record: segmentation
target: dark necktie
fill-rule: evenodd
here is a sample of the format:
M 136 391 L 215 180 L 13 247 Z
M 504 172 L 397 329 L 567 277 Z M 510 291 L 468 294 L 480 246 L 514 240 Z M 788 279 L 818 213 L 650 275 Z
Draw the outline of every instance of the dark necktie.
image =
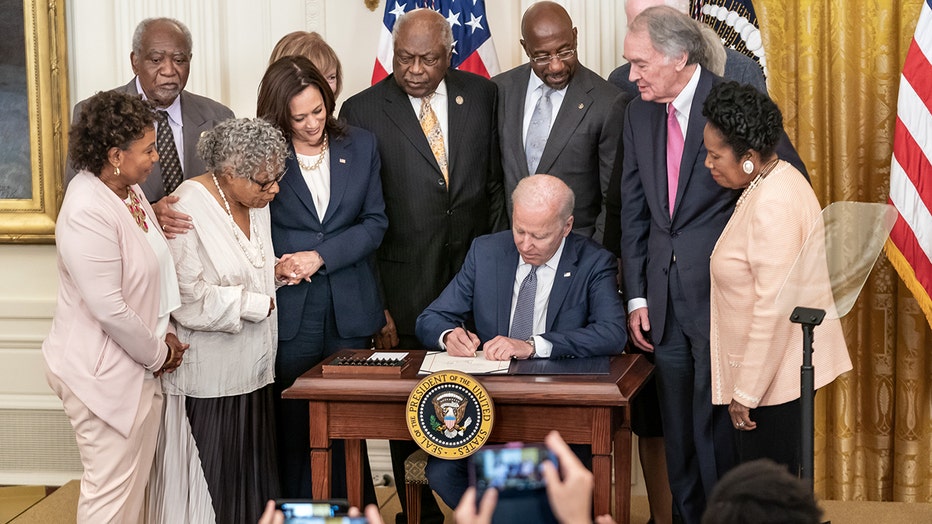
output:
M 168 121 L 168 114 L 164 111 L 157 111 L 158 126 L 157 135 L 157 151 L 159 155 L 159 160 L 164 188 L 166 195 L 171 194 L 183 180 L 183 173 L 175 143 L 173 134 Z
M 537 280 L 536 273 L 538 266 L 532 266 L 529 273 L 522 282 L 520 286 L 518 296 L 515 303 L 515 309 L 510 330 L 509 337 L 520 340 L 527 340 L 533 335 L 534 313 L 537 285 Z

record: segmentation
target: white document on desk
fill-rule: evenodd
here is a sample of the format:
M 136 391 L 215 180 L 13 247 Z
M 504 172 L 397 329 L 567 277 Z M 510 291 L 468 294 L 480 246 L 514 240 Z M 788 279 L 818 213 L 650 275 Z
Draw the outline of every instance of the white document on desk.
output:
M 426 354 L 418 374 L 425 375 L 444 370 L 455 370 L 472 375 L 503 374 L 507 373 L 511 361 L 498 361 L 486 360 L 482 351 L 478 351 L 475 357 L 462 357 L 452 356 L 445 352 L 431 352 Z

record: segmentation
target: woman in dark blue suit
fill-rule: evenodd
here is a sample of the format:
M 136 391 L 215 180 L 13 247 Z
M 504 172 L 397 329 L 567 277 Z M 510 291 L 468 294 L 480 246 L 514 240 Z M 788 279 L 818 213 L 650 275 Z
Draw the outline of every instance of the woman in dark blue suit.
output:
M 334 119 L 335 98 L 324 76 L 305 57 L 287 56 L 270 65 L 260 84 L 257 115 L 278 126 L 289 142 L 291 151 L 276 199 L 270 205 L 273 244 L 282 272 L 291 277 L 278 291 L 279 338 L 275 381 L 278 405 L 278 437 L 282 495 L 289 498 L 311 498 L 307 401 L 281 400 L 280 393 L 322 359 L 344 348 L 370 348 L 371 338 L 385 323 L 371 257 L 381 242 L 387 226 L 379 172 L 380 160 L 373 134 L 361 129 L 342 125 Z M 333 443 L 333 496 L 346 497 L 342 441 Z M 367 502 L 375 502 L 371 481 L 366 490 Z

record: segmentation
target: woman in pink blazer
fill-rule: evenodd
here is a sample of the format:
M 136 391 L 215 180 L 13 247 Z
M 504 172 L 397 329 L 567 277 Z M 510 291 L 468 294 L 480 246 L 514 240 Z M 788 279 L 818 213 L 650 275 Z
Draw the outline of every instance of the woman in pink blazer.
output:
M 799 474 L 800 394 L 800 367 L 802 363 L 802 330 L 789 320 L 790 312 L 777 298 L 814 224 L 819 222 L 821 207 L 810 185 L 796 168 L 779 158 L 775 150 L 783 128 L 781 111 L 766 95 L 749 86 L 727 81 L 713 87 L 702 108 L 707 121 L 703 137 L 708 152 L 705 162 L 716 182 L 725 188 L 743 189 L 733 213 L 711 255 L 711 349 L 712 403 L 729 406 L 739 463 L 765 457 L 787 466 L 792 474 Z M 838 319 L 827 320 L 817 329 L 818 349 L 814 354 L 815 386 L 821 388 L 852 367 Z M 825 289 L 824 297 L 832 297 L 826 272 L 812 272 L 808 287 Z
M 145 489 L 154 455 L 161 420 L 162 392 L 157 376 L 176 369 L 187 346 L 179 342 L 169 324 L 170 312 L 180 305 L 177 280 L 168 246 L 153 212 L 138 184 L 146 179 L 158 157 L 152 107 L 138 97 L 116 92 L 102 92 L 89 99 L 70 132 L 70 158 L 78 174 L 70 183 L 55 227 L 60 285 L 56 311 L 49 336 L 42 345 L 49 385 L 58 394 L 75 431 L 84 469 L 77 513 L 77 522 L 141 522 Z

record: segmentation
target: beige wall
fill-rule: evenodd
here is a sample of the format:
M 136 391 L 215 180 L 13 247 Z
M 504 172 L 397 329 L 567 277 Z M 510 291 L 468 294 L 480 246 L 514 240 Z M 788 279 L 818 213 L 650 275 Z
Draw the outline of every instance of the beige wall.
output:
M 129 61 L 131 36 L 138 21 L 149 16 L 172 16 L 188 24 L 194 39 L 194 55 L 188 89 L 226 103 L 240 116 L 254 116 L 256 89 L 274 43 L 287 32 L 298 30 L 318 30 L 337 51 L 345 68 L 344 98 L 369 86 L 384 3 L 373 13 L 359 0 L 204 0 L 192 3 L 167 0 L 86 0 L 66 3 L 70 91 L 73 103 L 97 92 L 128 82 L 133 76 Z M 50 245 L 0 245 L 0 485 L 31 482 L 55 484 L 81 470 L 73 451 L 73 440 L 57 399 L 45 384 L 40 345 L 48 330 L 55 303 L 57 288 L 55 249 Z M 624 15 L 620 0 L 565 0 L 564 4 L 578 25 L 581 62 L 605 76 L 621 61 L 621 46 L 624 29 Z M 485 0 L 502 70 L 518 65 L 525 59 L 517 40 L 520 17 L 530 0 Z M 48 438 L 36 440 L 29 436 L 35 424 L 48 424 Z M 40 457 L 58 453 L 63 445 L 66 449 L 61 460 L 41 462 Z

